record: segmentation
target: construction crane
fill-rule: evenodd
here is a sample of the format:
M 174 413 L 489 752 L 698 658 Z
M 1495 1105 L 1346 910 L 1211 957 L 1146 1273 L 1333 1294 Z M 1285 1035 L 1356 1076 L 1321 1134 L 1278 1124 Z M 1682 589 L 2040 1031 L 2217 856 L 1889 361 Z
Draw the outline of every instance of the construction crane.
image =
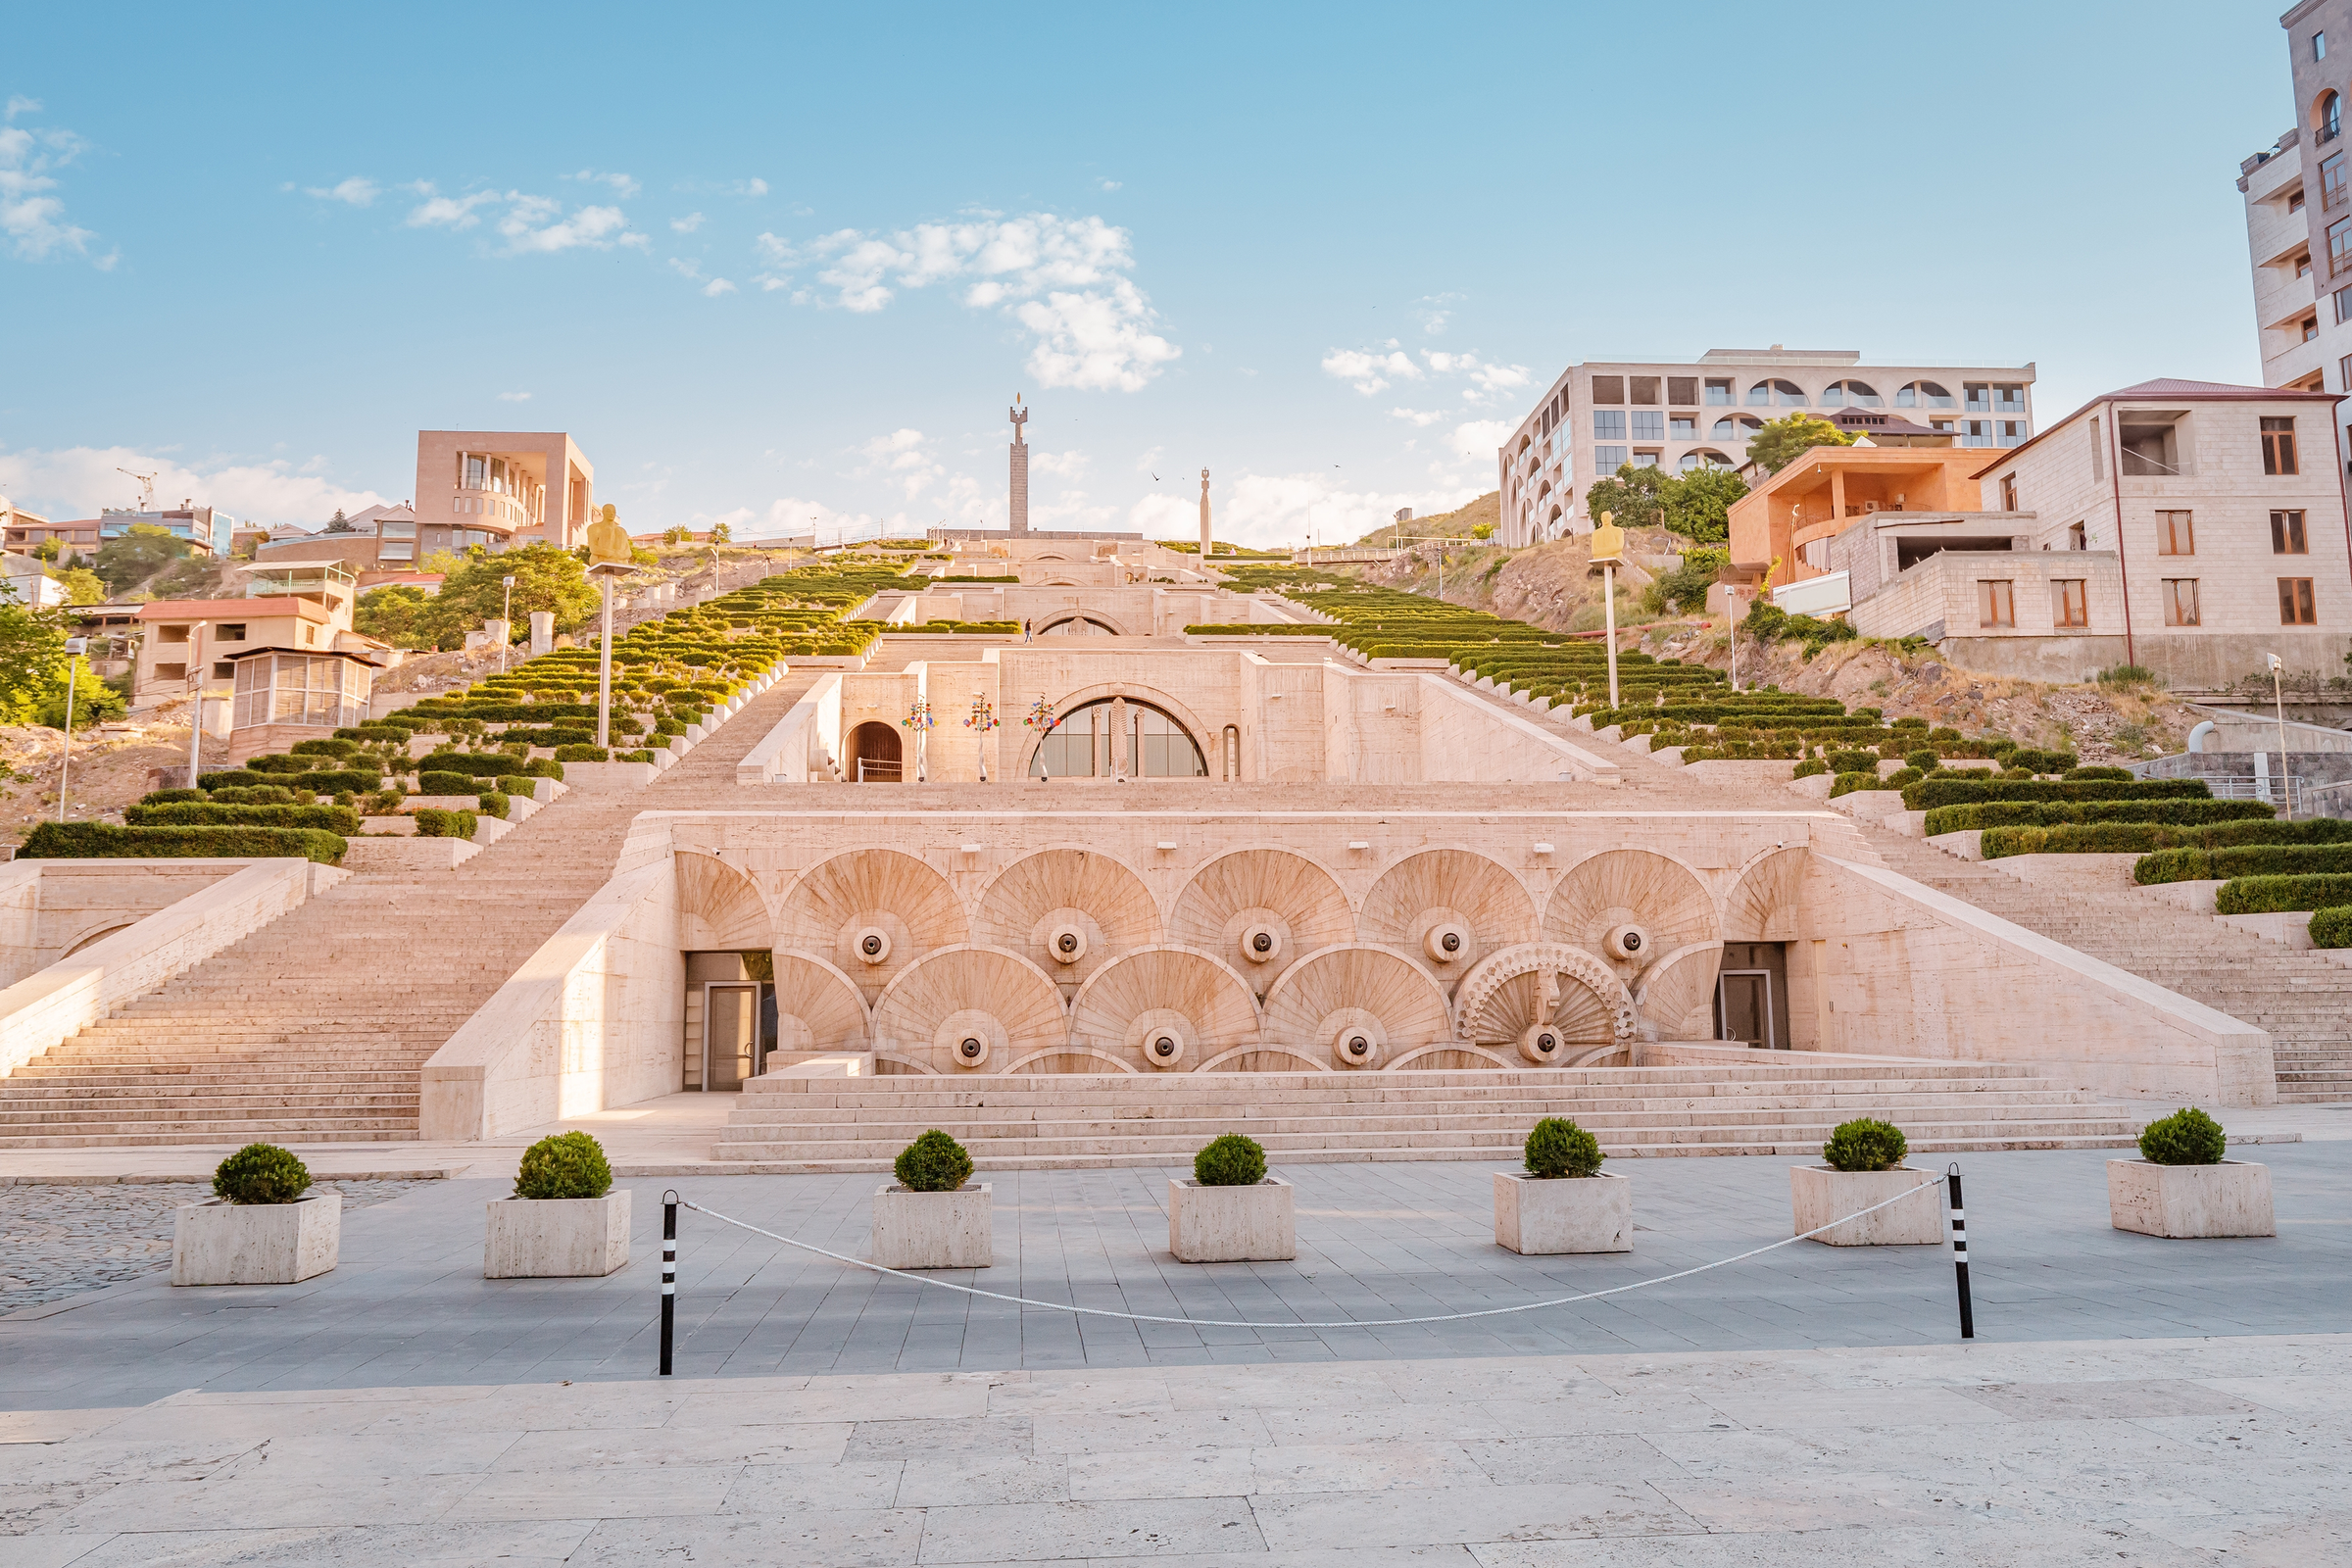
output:
M 125 468 L 118 467 L 117 471 L 122 472 L 138 481 L 141 493 L 139 510 L 143 513 L 154 512 L 154 482 L 158 472 L 139 473 Z

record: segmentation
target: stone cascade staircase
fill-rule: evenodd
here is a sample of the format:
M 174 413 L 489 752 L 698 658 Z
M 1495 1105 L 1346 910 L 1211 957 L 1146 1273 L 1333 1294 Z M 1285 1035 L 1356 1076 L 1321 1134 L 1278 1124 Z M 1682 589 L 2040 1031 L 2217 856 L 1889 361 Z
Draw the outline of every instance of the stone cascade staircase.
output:
M 1921 841 L 1870 826 L 1864 833 L 1890 869 L 2271 1033 L 2280 1101 L 2292 1102 L 2352 1102 L 2352 968 L 2319 953 L 2294 950 L 2167 903 L 2155 894 L 2121 884 L 2095 886 L 2089 865 L 2078 885 L 2035 885 L 1986 863 L 1962 860 Z
M 1515 1163 L 1528 1129 L 1543 1115 L 1573 1116 L 1611 1155 L 1814 1154 L 1838 1122 L 1869 1114 L 1897 1122 L 1920 1153 L 1988 1150 L 2122 1147 L 2132 1143 L 2144 1118 L 2095 1102 L 2092 1096 L 2007 1064 L 1842 1060 L 1543 1071 L 1410 1071 L 1395 1074 L 1286 1073 L 1053 1074 L 948 1080 L 923 1077 L 802 1081 L 789 1090 L 763 1079 L 748 1083 L 711 1156 L 725 1167 L 753 1173 L 887 1170 L 900 1150 L 928 1127 L 943 1128 L 966 1146 L 981 1170 L 1181 1165 L 1213 1137 L 1239 1131 L 1258 1140 L 1276 1162 L 1496 1159 Z
M 0 1148 L 241 1143 L 394 1142 L 417 1138 L 420 1066 L 608 878 L 631 817 L 644 810 L 733 802 L 735 764 L 806 690 L 806 680 L 786 679 L 757 699 L 647 789 L 574 788 L 510 835 L 451 870 L 357 874 L 0 1080 Z

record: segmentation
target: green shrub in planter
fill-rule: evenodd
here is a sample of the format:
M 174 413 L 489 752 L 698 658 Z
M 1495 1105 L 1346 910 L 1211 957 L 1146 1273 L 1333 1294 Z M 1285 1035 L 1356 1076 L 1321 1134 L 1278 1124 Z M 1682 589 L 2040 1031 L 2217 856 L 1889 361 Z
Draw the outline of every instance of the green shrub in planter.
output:
M 1793 770 L 1792 777 L 1801 778 L 1819 775 L 1830 771 L 1829 764 L 1820 759 L 1808 759 L 1797 763 Z
M 2240 914 L 2315 910 L 2352 903 L 2352 873 L 2240 876 L 2225 882 L 2216 892 L 2216 913 Z
M 460 809 L 420 808 L 412 813 L 416 823 L 416 834 L 419 837 L 441 837 L 472 840 L 479 822 L 477 812 Z
M 1881 760 L 1875 752 L 1859 750 L 1838 750 L 1827 754 L 1827 760 L 1834 771 L 1841 774 L 1869 770 L 1875 777 L 1877 761 Z
M 900 1185 L 913 1192 L 953 1192 L 960 1189 L 973 1171 L 972 1158 L 959 1143 L 944 1131 L 934 1128 L 924 1131 L 898 1155 L 893 1170 Z
M 1194 1165 L 1195 1180 L 1200 1185 L 1212 1187 L 1256 1185 L 1265 1178 L 1267 1166 L 1263 1147 L 1244 1135 L 1228 1134 L 1218 1137 L 1196 1154 Z
M 2066 769 L 2062 776 L 2066 780 L 2093 779 L 2119 781 L 2129 781 L 2134 777 L 2128 769 L 2116 766 L 2098 765 L 2084 765 Z
M 1838 1125 L 1823 1148 L 1823 1159 L 1836 1170 L 1847 1172 L 1882 1171 L 1899 1166 L 1907 1153 L 1907 1140 L 1901 1131 L 1890 1123 L 1869 1118 L 1857 1118 Z
M 509 817 L 511 806 L 510 797 L 502 793 L 486 793 L 477 797 L 477 808 L 480 814 L 502 819 Z
M 2151 1123 L 2139 1136 L 2138 1147 L 2143 1160 L 2162 1165 L 2208 1165 L 2222 1162 L 2226 1154 L 2226 1136 L 2221 1124 L 2193 1105 Z
M 575 1131 L 544 1138 L 523 1152 L 514 1186 L 514 1198 L 530 1200 L 574 1200 L 603 1198 L 612 1187 L 612 1172 L 599 1142 L 586 1132 Z
M 1836 776 L 1830 793 L 1833 799 L 1853 792 L 1876 790 L 1881 787 L 1880 778 L 1875 769 L 1865 770 L 1841 770 Z
M 326 757 L 339 759 L 351 757 L 362 749 L 356 740 L 338 738 L 318 738 L 296 742 L 288 750 L 292 756 Z
M 607 749 L 589 745 L 566 745 L 556 748 L 556 761 L 561 762 L 568 761 L 601 762 L 608 760 Z
M 528 761 L 523 769 L 526 775 L 533 777 L 545 777 L 562 783 L 564 775 L 560 761 L 548 759 L 536 759 Z
M 1937 770 L 1941 760 L 1934 748 L 1924 748 L 1906 753 L 1903 760 L 1908 767 L 1916 769 L 1923 775 Z
M 497 782 L 498 789 L 501 794 L 511 797 L 517 796 L 532 798 L 535 793 L 534 779 L 518 774 L 501 775 Z
M 472 795 L 480 787 L 472 774 L 445 771 L 429 771 L 418 774 L 418 793 L 433 796 Z
M 2352 906 L 2336 906 L 2314 911 L 2309 928 L 2310 938 L 2315 948 L 2328 949 L 2352 948 Z
M 1524 1142 L 1523 1160 L 1528 1173 L 1540 1179 L 1595 1177 L 1604 1158 L 1595 1137 L 1568 1118 L 1546 1117 L 1538 1121 Z
M 214 1195 L 227 1202 L 243 1204 L 282 1204 L 299 1200 L 312 1183 L 306 1165 L 286 1148 L 256 1142 L 225 1157 L 217 1168 L 213 1184 Z

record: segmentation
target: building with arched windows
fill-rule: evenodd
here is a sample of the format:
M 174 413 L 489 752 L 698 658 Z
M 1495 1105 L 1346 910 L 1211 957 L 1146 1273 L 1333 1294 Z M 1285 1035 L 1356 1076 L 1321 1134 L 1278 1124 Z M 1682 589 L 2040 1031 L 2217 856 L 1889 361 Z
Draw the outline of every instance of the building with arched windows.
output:
M 1789 350 L 1777 345 L 1765 350 L 1710 350 L 1693 364 L 1586 363 L 1561 371 L 1497 452 L 1502 542 L 1513 547 L 1588 532 L 1592 525 L 1583 501 L 1588 485 L 1629 464 L 1682 473 L 1704 466 L 1737 469 L 1746 462 L 1746 447 L 1765 423 L 1802 409 L 1829 418 L 1845 410 L 1889 411 L 1963 447 L 1996 449 L 2020 446 L 2034 434 L 2032 403 L 2035 367 L 1864 366 L 1859 352 Z

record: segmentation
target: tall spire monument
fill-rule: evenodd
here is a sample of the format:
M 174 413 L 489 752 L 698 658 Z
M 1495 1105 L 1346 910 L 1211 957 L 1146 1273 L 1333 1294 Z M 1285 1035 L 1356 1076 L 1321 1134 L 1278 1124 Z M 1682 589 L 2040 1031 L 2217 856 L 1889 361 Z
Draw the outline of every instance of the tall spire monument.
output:
M 1029 415 L 1016 393 L 1016 403 L 1009 411 L 1013 433 L 1010 449 L 1009 493 L 1009 530 L 1014 535 L 1025 535 L 1029 532 L 1028 515 L 1029 484 L 1028 470 L 1029 450 L 1025 442 L 1023 429 Z
M 1209 493 L 1209 471 L 1205 466 L 1201 471 L 1200 509 L 1200 558 L 1205 563 L 1212 554 L 1211 512 Z

